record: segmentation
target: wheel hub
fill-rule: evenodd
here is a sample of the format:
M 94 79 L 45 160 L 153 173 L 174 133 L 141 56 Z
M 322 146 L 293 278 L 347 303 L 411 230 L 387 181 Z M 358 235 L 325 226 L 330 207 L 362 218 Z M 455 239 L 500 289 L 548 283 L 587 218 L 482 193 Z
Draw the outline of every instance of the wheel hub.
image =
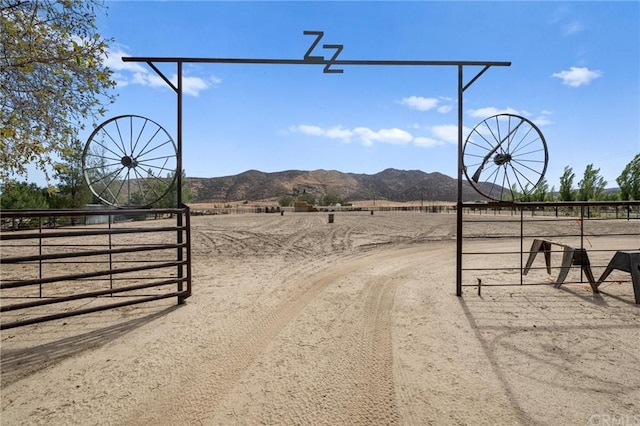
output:
M 137 161 L 129 156 L 126 156 L 126 155 L 121 158 L 121 164 L 124 166 L 130 168 L 128 169 L 134 168 L 138 165 Z
M 512 157 L 511 154 L 507 153 L 499 153 L 501 154 L 497 154 L 494 158 L 494 163 L 499 166 L 501 166 L 511 161 Z

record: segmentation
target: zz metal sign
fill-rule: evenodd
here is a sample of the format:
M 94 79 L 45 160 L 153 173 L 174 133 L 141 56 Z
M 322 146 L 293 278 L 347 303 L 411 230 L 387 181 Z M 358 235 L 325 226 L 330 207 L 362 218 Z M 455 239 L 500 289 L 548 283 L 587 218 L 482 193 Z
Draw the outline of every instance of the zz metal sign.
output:
M 324 31 L 308 31 L 304 30 L 303 35 L 314 35 L 316 38 L 304 55 L 304 60 L 312 62 L 325 62 L 324 56 L 312 56 L 311 54 L 317 46 L 324 35 Z M 324 44 L 321 46 L 325 49 L 335 49 L 335 52 L 322 71 L 325 73 L 343 73 L 344 69 L 332 69 L 331 67 L 335 62 L 342 51 L 344 46 L 341 44 Z

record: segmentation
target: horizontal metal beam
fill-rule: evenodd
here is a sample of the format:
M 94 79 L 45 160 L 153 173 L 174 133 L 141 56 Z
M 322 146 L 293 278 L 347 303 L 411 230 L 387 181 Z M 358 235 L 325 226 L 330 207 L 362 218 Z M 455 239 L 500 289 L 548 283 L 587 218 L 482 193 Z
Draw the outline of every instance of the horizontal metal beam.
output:
M 51 231 L 47 228 L 43 228 L 44 232 L 37 232 L 38 228 L 19 230 L 24 233 L 0 233 L 0 241 L 39 239 L 45 239 L 73 237 L 108 235 L 147 233 L 157 233 L 179 231 L 187 231 L 186 226 L 173 226 L 171 227 L 143 228 L 129 228 L 91 229 L 89 228 L 79 229 L 73 227 L 67 231 Z M 67 226 L 63 229 L 69 229 Z
M 146 297 L 134 300 L 115 303 L 83 309 L 69 311 L 51 315 L 12 322 L 4 323 L 0 325 L 0 330 L 4 330 L 38 323 L 91 313 L 127 306 L 149 302 L 174 297 L 183 297 L 188 296 L 184 290 L 155 296 Z
M 180 244 L 167 244 L 159 245 L 137 246 L 130 246 L 116 249 L 94 250 L 90 250 L 78 252 L 57 253 L 23 256 L 7 257 L 0 258 L 0 264 L 12 264 L 52 260 L 75 258 L 108 255 L 117 254 L 132 253 L 182 248 L 186 248 L 186 244 L 182 243 Z
M 169 285 L 174 285 L 180 282 L 185 282 L 187 278 L 174 279 L 166 280 L 112 289 L 108 289 L 84 293 L 75 294 L 68 296 L 59 297 L 44 299 L 40 299 L 33 301 L 8 305 L 0 307 L 0 312 L 5 312 L 43 306 L 90 298 L 105 296 L 149 288 L 158 287 Z
M 325 59 L 321 57 L 311 57 L 304 59 L 280 59 L 258 58 L 208 58 L 186 57 L 121 57 L 124 62 L 168 63 L 208 63 L 231 64 L 259 64 L 282 65 L 337 65 L 366 66 L 484 66 L 488 67 L 493 66 L 511 66 L 511 61 L 443 61 L 421 60 L 342 60 L 338 59 L 332 60 Z
M 47 284 L 56 282 L 69 281 L 106 276 L 158 269 L 186 265 L 188 260 L 177 260 L 179 261 L 166 262 L 149 265 L 133 267 L 98 271 L 94 272 L 57 276 L 40 279 L 34 279 L 15 281 L 0 283 L 0 289 L 5 289 L 23 287 L 33 285 Z

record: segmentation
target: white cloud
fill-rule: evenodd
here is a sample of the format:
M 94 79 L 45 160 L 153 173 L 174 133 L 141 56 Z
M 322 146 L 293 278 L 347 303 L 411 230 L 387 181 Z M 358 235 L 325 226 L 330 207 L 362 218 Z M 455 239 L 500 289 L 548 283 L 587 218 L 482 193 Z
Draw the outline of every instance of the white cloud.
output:
M 405 130 L 397 128 L 390 128 L 375 130 L 368 127 L 361 126 L 350 129 L 338 126 L 324 128 L 319 126 L 306 124 L 302 125 L 290 126 L 285 133 L 301 133 L 310 136 L 319 137 L 323 137 L 331 139 L 339 139 L 345 142 L 358 141 L 365 146 L 372 146 L 376 143 L 380 143 L 396 145 L 402 145 L 413 144 L 414 146 L 427 148 L 452 144 L 457 146 L 458 140 L 458 125 L 441 125 L 427 126 L 413 125 L 412 128 L 416 130 L 428 133 L 427 135 L 415 136 Z M 471 129 L 463 127 L 463 136 L 470 133 Z
M 561 78 L 564 84 L 573 87 L 577 87 L 588 84 L 595 79 L 602 76 L 602 72 L 598 70 L 590 70 L 585 67 L 572 67 L 568 70 L 566 70 L 556 73 L 552 74 L 552 77 Z
M 584 26 L 581 22 L 577 21 L 574 21 L 567 24 L 563 25 L 563 33 L 566 35 L 573 35 L 578 33 L 584 30 Z
M 409 133 L 403 130 L 396 128 L 386 129 L 382 129 L 375 131 L 365 127 L 359 127 L 354 129 L 353 133 L 360 138 L 366 146 L 371 146 L 375 142 L 394 144 L 403 145 L 413 141 L 413 136 Z
M 471 117 L 485 120 L 484 119 L 501 114 L 512 114 L 528 118 L 538 126 L 545 126 L 551 124 L 552 122 L 551 118 L 552 112 L 548 110 L 543 110 L 537 115 L 526 110 L 517 110 L 510 107 L 504 108 L 502 109 L 494 107 L 484 107 L 486 108 L 472 109 L 466 112 Z
M 552 120 L 546 115 L 540 115 L 532 120 L 536 126 L 541 127 L 546 126 L 552 124 Z
M 425 147 L 430 147 L 442 145 L 446 144 L 442 141 L 427 137 L 418 137 L 414 138 L 413 142 L 416 146 Z
M 435 108 L 438 104 L 439 100 L 435 98 L 427 98 L 416 96 L 412 96 L 410 97 L 406 97 L 401 100 L 401 104 L 420 111 L 428 111 Z
M 341 126 L 337 126 L 332 128 L 327 129 L 326 134 L 329 138 L 338 139 L 340 139 L 346 141 L 350 141 L 353 132 L 351 130 L 345 129 Z
M 320 127 L 311 125 L 300 125 L 296 126 L 291 126 L 289 130 L 293 132 L 300 132 L 308 135 L 317 136 L 322 136 L 324 135 L 324 131 Z
M 326 137 L 332 139 L 339 139 L 345 142 L 350 142 L 351 138 L 354 132 L 341 126 L 336 126 L 329 128 L 322 128 L 318 126 L 312 125 L 299 125 L 297 126 L 290 126 L 288 130 L 291 132 L 297 132 L 312 136 L 317 136 Z
M 436 125 L 430 127 L 430 131 L 433 136 L 437 139 L 449 144 L 458 144 L 458 125 Z M 463 126 L 463 137 L 472 130 Z
M 502 114 L 512 114 L 519 115 L 523 113 L 510 107 L 505 108 L 501 109 L 493 107 L 484 107 L 486 108 L 474 109 L 467 110 L 467 114 L 471 117 L 484 119 L 495 115 Z
M 434 109 L 438 112 L 443 114 L 447 113 L 451 111 L 453 107 L 449 104 L 441 104 L 444 102 L 451 103 L 452 99 L 447 97 L 433 98 L 428 98 L 417 96 L 412 96 L 408 97 L 404 97 L 399 103 L 413 109 L 421 111 L 429 111 Z
M 401 145 L 409 143 L 413 140 L 413 136 L 408 132 L 401 129 L 395 128 L 375 130 L 365 127 L 357 127 L 351 130 L 340 126 L 325 128 L 313 125 L 299 125 L 295 126 L 290 126 L 288 130 L 293 133 L 297 132 L 312 136 L 326 137 L 332 139 L 338 139 L 344 142 L 349 142 L 356 137 L 364 146 L 372 146 L 374 142 Z
M 156 88 L 167 87 L 167 83 L 158 75 L 139 63 L 135 62 L 124 62 L 121 58 L 131 56 L 121 48 L 117 47 L 108 50 L 106 55 L 103 60 L 104 65 L 114 71 L 112 76 L 119 87 L 124 87 L 130 84 L 134 84 Z M 203 78 L 183 75 L 182 86 L 184 95 L 197 96 L 201 92 L 217 85 L 222 81 L 213 75 L 207 79 Z M 173 74 L 169 79 L 174 85 L 177 85 L 177 75 Z
M 541 127 L 549 125 L 553 123 L 550 116 L 551 116 L 552 112 L 547 110 L 543 110 L 539 115 L 532 120 L 537 126 Z

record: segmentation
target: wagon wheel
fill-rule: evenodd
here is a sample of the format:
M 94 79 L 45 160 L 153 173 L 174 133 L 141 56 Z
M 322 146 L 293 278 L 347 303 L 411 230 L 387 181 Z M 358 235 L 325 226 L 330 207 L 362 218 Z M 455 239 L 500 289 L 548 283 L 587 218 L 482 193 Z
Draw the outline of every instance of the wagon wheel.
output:
M 162 198 L 168 193 L 176 178 L 177 164 L 177 155 L 175 143 L 166 130 L 150 119 L 134 115 L 124 115 L 108 119 L 93 131 L 84 148 L 82 163 L 85 179 L 93 194 L 106 204 L 118 207 L 148 207 Z
M 531 194 L 543 178 L 546 171 L 548 160 L 548 153 L 545 140 L 539 129 L 528 119 L 512 114 L 500 114 L 488 118 L 476 125 L 467 138 L 463 150 L 463 163 L 465 176 L 473 188 L 482 195 L 495 201 L 515 201 L 524 199 Z

